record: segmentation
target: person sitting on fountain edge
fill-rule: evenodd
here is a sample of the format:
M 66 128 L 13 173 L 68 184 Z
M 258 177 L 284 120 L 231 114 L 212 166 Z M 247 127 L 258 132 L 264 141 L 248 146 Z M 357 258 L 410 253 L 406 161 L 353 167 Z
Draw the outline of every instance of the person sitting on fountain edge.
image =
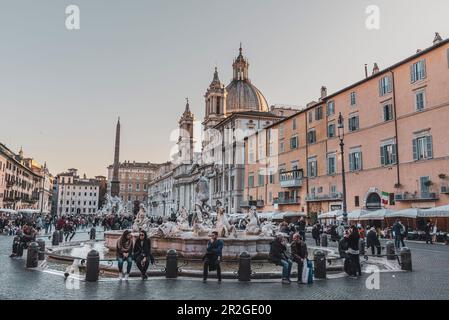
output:
M 282 234 L 278 234 L 275 239 L 271 243 L 270 251 L 269 256 L 271 262 L 278 266 L 283 266 L 282 279 L 282 284 L 290 284 L 291 282 L 290 278 L 292 265 L 293 264 L 291 260 L 287 254 L 287 249 L 284 238 Z
M 139 238 L 136 240 L 133 251 L 133 255 L 137 266 L 141 272 L 142 280 L 146 280 L 148 278 L 147 274 L 148 266 L 149 268 L 149 263 L 154 264 L 154 259 L 151 253 L 151 242 L 147 235 L 146 230 L 141 230 L 139 233 Z
M 207 251 L 203 259 L 204 263 L 203 274 L 203 282 L 207 282 L 208 271 L 212 271 L 217 270 L 217 275 L 218 281 L 221 282 L 221 268 L 220 264 L 222 256 L 222 251 L 224 244 L 223 240 L 218 239 L 218 231 L 213 231 L 208 242 L 207 247 Z
M 125 260 L 127 263 L 127 271 L 125 275 L 125 280 L 128 280 L 129 275 L 131 270 L 132 264 L 133 242 L 133 236 L 129 230 L 125 230 L 121 237 L 118 239 L 117 244 L 116 250 L 118 263 L 119 275 L 119 279 L 122 280 L 123 274 L 123 267 Z

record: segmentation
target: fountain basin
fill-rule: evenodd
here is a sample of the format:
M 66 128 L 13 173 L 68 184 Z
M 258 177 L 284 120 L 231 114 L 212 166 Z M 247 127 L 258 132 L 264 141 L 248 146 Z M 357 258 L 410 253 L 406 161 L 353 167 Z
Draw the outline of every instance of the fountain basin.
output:
M 202 259 L 206 251 L 207 244 L 209 237 L 196 237 L 190 232 L 186 232 L 177 237 L 166 238 L 160 237 L 151 237 L 151 249 L 154 256 L 165 256 L 168 250 L 173 249 L 177 251 L 179 257 L 187 259 Z M 224 245 L 222 254 L 223 260 L 236 260 L 242 252 L 247 251 L 253 260 L 265 260 L 269 258 L 270 244 L 274 238 L 272 237 L 248 236 L 239 231 L 237 238 L 222 238 Z M 110 231 L 104 233 L 105 245 L 110 251 L 115 251 L 117 241 L 124 231 Z M 135 240 L 138 236 L 138 233 L 132 233 Z

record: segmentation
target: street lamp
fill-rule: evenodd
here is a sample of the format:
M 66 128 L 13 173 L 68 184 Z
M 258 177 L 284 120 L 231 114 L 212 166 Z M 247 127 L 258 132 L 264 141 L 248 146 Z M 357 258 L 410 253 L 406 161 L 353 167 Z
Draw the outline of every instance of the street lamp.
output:
M 340 112 L 338 119 L 338 137 L 340 141 L 341 160 L 342 172 L 343 197 L 343 220 L 345 227 L 348 226 L 348 215 L 347 211 L 346 192 L 345 167 L 344 162 L 344 120 L 342 115 Z

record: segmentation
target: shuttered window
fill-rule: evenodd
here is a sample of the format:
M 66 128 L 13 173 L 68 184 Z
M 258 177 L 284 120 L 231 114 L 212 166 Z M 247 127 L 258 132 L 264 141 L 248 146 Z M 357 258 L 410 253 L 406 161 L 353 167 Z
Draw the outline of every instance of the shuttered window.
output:
M 384 166 L 392 165 L 397 163 L 397 147 L 395 143 L 390 143 L 392 144 L 386 144 L 380 147 L 381 165 Z
M 426 159 L 432 159 L 433 157 L 433 149 L 432 136 L 427 136 L 420 137 L 413 139 L 413 159 L 416 161 Z
M 414 83 L 420 80 L 422 80 L 426 78 L 426 69 L 425 60 L 421 60 L 415 63 L 410 66 L 411 83 Z

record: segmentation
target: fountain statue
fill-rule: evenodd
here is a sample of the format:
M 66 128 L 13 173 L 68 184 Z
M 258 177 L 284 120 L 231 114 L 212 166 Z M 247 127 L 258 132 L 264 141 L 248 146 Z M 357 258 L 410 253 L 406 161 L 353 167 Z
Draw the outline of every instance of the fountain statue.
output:
M 195 208 L 192 219 L 193 231 L 196 236 L 202 236 L 206 235 L 210 232 L 211 228 L 210 215 L 210 207 L 207 203 L 209 199 L 209 182 L 205 175 L 203 170 L 199 179 L 196 185 L 196 199 Z
M 134 232 L 138 232 L 141 230 L 149 231 L 150 223 L 150 221 L 146 215 L 146 211 L 144 205 L 142 204 L 140 204 L 140 209 L 137 215 L 136 214 L 136 218 L 134 221 L 132 228 Z
M 229 218 L 228 218 L 224 208 L 222 207 L 220 202 L 218 200 L 217 203 L 217 216 L 216 227 L 215 229 L 218 233 L 220 237 L 224 237 L 227 238 L 231 236 L 232 236 L 237 239 L 237 231 L 235 226 L 230 224 L 229 222 Z
M 256 207 L 252 206 L 248 212 L 246 219 L 248 222 L 246 226 L 246 234 L 249 235 L 258 235 L 261 233 L 260 222 L 257 215 Z
M 179 227 L 180 230 L 186 231 L 190 231 L 190 228 L 188 220 L 188 213 L 185 207 L 183 206 L 180 211 L 177 217 L 177 223 Z

